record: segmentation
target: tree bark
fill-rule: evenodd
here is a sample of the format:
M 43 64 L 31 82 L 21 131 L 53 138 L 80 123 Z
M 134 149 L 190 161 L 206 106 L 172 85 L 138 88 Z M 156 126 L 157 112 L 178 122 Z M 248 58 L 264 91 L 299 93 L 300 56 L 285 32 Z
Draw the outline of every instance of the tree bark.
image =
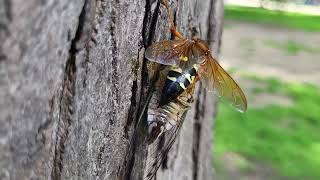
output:
M 153 42 L 170 38 L 166 13 L 158 1 L 144 0 L 95 0 L 44 1 L 36 0 L 25 1 L 19 0 L 2 0 L 0 4 L 0 122 L 0 179 L 116 179 L 143 179 L 146 145 L 135 143 L 134 134 L 141 109 L 145 102 L 146 90 L 150 83 L 145 77 L 147 73 L 144 51 Z M 187 113 L 185 122 L 179 135 L 163 166 L 161 166 L 156 176 L 157 179 L 212 179 L 212 126 L 215 103 L 213 95 L 198 87 L 196 94 L 196 101 L 191 110 Z M 217 55 L 220 44 L 223 10 L 223 0 L 185 0 L 172 3 L 177 27 L 186 37 L 199 36 L 203 39 L 210 40 L 213 53 Z

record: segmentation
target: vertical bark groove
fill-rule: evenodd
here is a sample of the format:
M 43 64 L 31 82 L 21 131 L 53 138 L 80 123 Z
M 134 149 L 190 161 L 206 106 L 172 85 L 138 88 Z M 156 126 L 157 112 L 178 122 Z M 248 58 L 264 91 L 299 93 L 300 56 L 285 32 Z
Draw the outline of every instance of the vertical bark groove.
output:
M 200 121 L 202 121 L 204 117 L 204 113 L 206 112 L 205 104 L 204 103 L 206 99 L 206 91 L 200 87 L 198 90 L 197 96 L 198 98 L 195 103 L 195 112 L 193 128 L 194 133 L 193 138 L 192 158 L 193 160 L 193 180 L 198 180 L 199 164 L 199 156 L 200 152 L 199 148 L 200 148 L 201 137 L 202 127 L 203 123 Z
M 193 162 L 193 180 L 197 180 L 198 174 L 198 158 L 199 148 L 201 127 L 202 125 L 200 121 L 201 121 L 200 112 L 200 101 L 198 98 L 195 103 L 195 113 L 193 129 L 194 129 L 193 142 L 192 156 Z M 201 97 L 201 90 L 199 90 L 198 93 L 198 97 Z
M 66 63 L 64 75 L 64 79 L 62 83 L 62 89 L 59 102 L 60 107 L 59 108 L 59 118 L 57 123 L 56 138 L 54 149 L 53 163 L 51 177 L 54 180 L 61 180 L 61 174 L 63 167 L 63 156 L 65 149 L 65 143 L 68 137 L 69 132 L 69 128 L 72 122 L 72 118 L 74 110 L 75 82 L 76 84 L 76 55 L 79 49 L 77 49 L 77 44 L 81 37 L 83 33 L 84 25 L 85 24 L 86 8 L 87 2 L 85 1 L 81 12 L 79 16 L 78 25 L 75 37 L 71 40 L 71 44 L 69 52 L 69 58 Z
M 12 21 L 12 14 L 11 5 L 11 1 L 9 0 L 4 0 L 5 12 L 6 18 L 7 16 L 8 21 Z
M 54 155 L 53 160 L 53 164 L 52 179 L 57 180 L 61 179 L 60 178 L 60 174 L 62 170 L 63 166 L 62 164 L 63 162 L 63 155 L 65 147 L 65 142 L 68 136 L 69 131 L 68 129 L 72 122 L 71 122 L 73 111 L 73 103 L 74 95 L 75 91 L 74 91 L 76 67 L 75 66 L 75 59 L 74 54 L 71 54 L 69 60 L 67 61 L 64 82 L 63 80 L 63 85 L 62 92 L 60 100 L 60 106 L 59 115 L 60 117 L 58 121 L 57 133 Z
M 221 42 L 222 31 L 223 19 L 223 10 L 219 9 L 222 8 L 223 8 L 223 2 L 221 2 L 217 0 L 210 0 L 210 9 L 208 19 L 208 26 L 207 37 L 210 42 L 213 41 L 214 47 L 214 51 L 212 51 L 216 54 L 219 54 L 220 50 Z
M 207 37 L 209 41 L 213 41 L 214 43 L 213 39 L 214 41 L 214 36 L 211 34 L 214 34 L 216 24 L 215 26 L 215 13 L 214 15 L 215 8 L 215 4 L 216 0 L 210 0 L 210 8 L 208 16 L 208 26 Z
M 160 10 L 160 1 L 162 0 L 157 0 L 157 2 L 153 15 L 152 13 L 151 4 L 151 0 L 146 0 L 145 13 L 143 22 L 142 35 L 144 46 L 146 48 L 151 44 L 156 30 L 156 24 L 158 19 L 158 15 Z
M 158 15 L 160 7 L 160 0 L 157 1 L 156 9 L 155 7 L 153 14 L 152 11 L 151 6 L 151 2 L 150 0 L 146 0 L 145 9 L 142 27 L 142 40 L 144 48 L 147 48 L 151 43 L 154 36 L 156 24 L 157 23 Z M 132 139 L 131 137 L 130 145 L 132 145 L 129 150 L 130 151 L 128 159 L 127 168 L 125 175 L 125 179 L 128 180 L 131 178 L 132 174 L 131 174 L 135 164 L 136 146 L 139 146 L 139 139 L 137 136 L 141 133 L 134 132 Z M 140 86 L 142 87 L 146 87 L 148 82 L 147 65 L 147 61 L 144 57 L 142 63 L 141 79 Z M 135 119 L 139 121 L 140 113 L 144 113 L 146 112 L 141 112 L 142 109 L 146 100 L 144 94 L 146 93 L 145 88 L 141 88 L 140 95 L 140 100 L 137 107 L 137 113 Z M 140 122 L 135 122 L 137 123 L 134 127 L 134 131 L 140 131 L 139 127 L 135 126 Z M 132 92 L 132 96 L 133 96 L 137 93 L 135 91 L 134 95 Z M 140 121 L 142 121 L 143 117 Z

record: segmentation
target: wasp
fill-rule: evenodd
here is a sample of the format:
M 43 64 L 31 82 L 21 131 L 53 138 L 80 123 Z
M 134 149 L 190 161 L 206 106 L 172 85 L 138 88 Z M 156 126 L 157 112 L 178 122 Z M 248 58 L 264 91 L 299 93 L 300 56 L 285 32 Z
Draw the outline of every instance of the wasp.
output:
M 184 37 L 175 27 L 172 14 L 167 0 L 163 0 L 162 3 L 166 8 L 168 15 L 170 26 L 170 33 L 176 37 L 174 40 L 165 40 L 154 43 L 145 50 L 145 57 L 150 61 L 169 66 L 167 70 L 160 78 L 162 78 L 156 86 L 156 90 L 152 96 L 149 104 L 147 121 L 148 121 L 149 142 L 153 142 L 164 134 L 166 138 L 161 151 L 153 152 L 156 151 L 151 149 L 150 158 L 156 159 L 151 165 L 147 164 L 146 178 L 151 179 L 157 170 L 166 154 L 171 147 L 180 129 L 187 111 L 190 108 L 193 101 L 193 95 L 196 83 L 200 80 L 207 90 L 215 92 L 218 96 L 230 102 L 235 108 L 241 112 L 247 111 L 247 100 L 242 90 L 228 73 L 221 67 L 216 59 L 212 55 L 209 47 L 207 43 L 199 38 L 195 38 L 189 39 Z

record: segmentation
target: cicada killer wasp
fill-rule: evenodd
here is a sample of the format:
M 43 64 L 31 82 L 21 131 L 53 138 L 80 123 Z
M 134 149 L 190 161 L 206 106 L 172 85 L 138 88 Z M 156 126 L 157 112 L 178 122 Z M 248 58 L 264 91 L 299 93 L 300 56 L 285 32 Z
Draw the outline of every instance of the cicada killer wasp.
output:
M 247 100 L 242 90 L 233 79 L 219 64 L 217 60 L 213 57 L 209 48 L 206 42 L 198 38 L 187 39 L 179 32 L 175 28 L 172 15 L 167 0 L 163 0 L 162 4 L 164 4 L 167 10 L 170 23 L 170 31 L 177 39 L 157 42 L 148 47 L 145 52 L 145 57 L 150 61 L 169 66 L 170 68 L 166 75 L 166 79 L 161 91 L 156 91 L 152 97 L 149 104 L 148 112 L 149 138 L 150 142 L 156 141 L 162 134 L 166 137 L 163 143 L 161 150 L 151 150 L 149 157 L 155 159 L 151 164 L 147 164 L 146 179 L 150 179 L 153 177 L 165 156 L 171 147 L 180 129 L 187 111 L 190 107 L 193 100 L 194 87 L 197 81 L 201 81 L 207 90 L 216 92 L 218 96 L 223 98 L 230 102 L 235 108 L 241 112 L 247 111 Z

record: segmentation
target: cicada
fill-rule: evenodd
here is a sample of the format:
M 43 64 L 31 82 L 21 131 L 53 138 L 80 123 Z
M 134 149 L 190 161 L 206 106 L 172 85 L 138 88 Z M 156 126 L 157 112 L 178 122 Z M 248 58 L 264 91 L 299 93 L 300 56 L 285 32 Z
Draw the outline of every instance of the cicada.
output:
M 226 100 L 232 104 L 235 108 L 241 112 L 247 111 L 247 100 L 242 90 L 228 73 L 221 67 L 216 59 L 212 55 L 208 44 L 204 41 L 198 38 L 194 38 L 190 39 L 183 37 L 181 33 L 177 31 L 174 25 L 173 18 L 169 7 L 167 1 L 162 2 L 166 6 L 170 22 L 170 31 L 177 38 L 174 40 L 166 40 L 154 43 L 145 50 L 145 57 L 150 61 L 169 66 L 165 82 L 160 86 L 163 89 L 155 92 L 151 99 L 148 110 L 149 142 L 152 142 L 163 135 L 165 139 L 160 150 L 150 150 L 150 156 L 154 159 L 153 163 L 147 165 L 146 178 L 151 179 L 156 172 L 165 156 L 171 147 L 182 125 L 186 113 L 193 101 L 193 95 L 196 82 L 201 81 L 205 88 L 209 91 L 215 92 L 217 96 Z

